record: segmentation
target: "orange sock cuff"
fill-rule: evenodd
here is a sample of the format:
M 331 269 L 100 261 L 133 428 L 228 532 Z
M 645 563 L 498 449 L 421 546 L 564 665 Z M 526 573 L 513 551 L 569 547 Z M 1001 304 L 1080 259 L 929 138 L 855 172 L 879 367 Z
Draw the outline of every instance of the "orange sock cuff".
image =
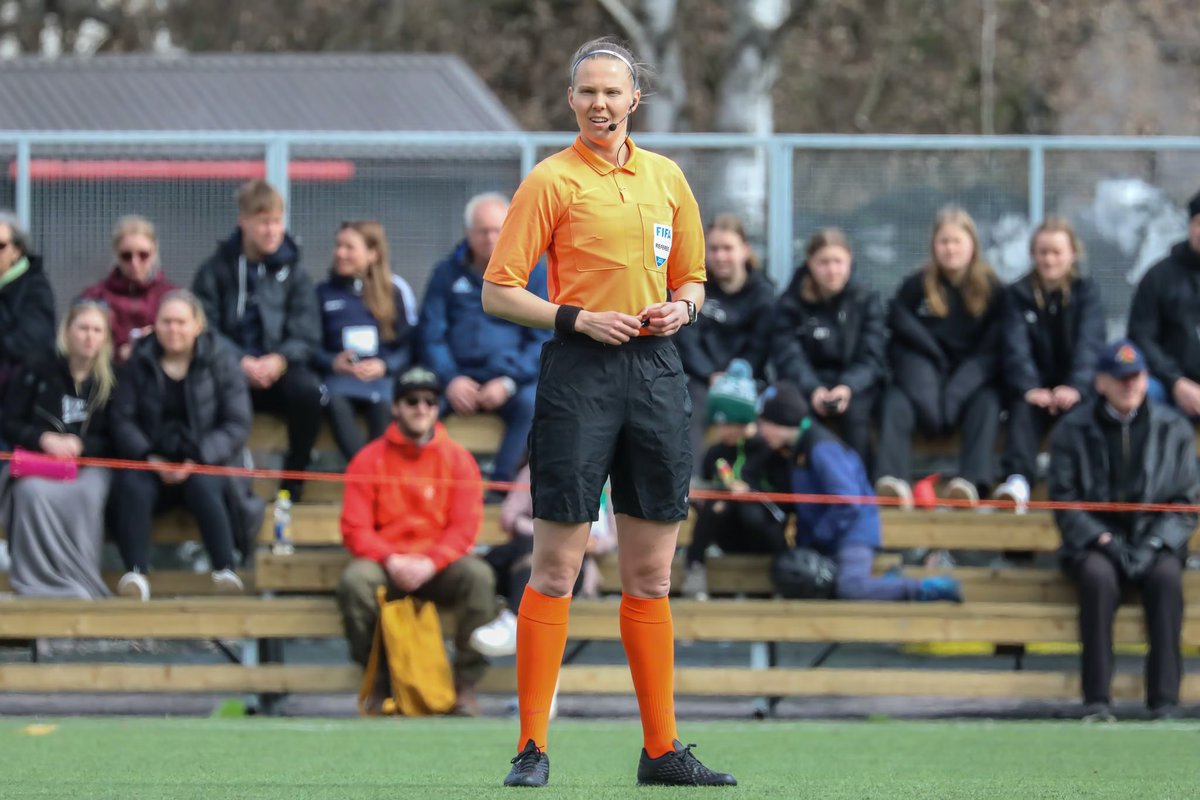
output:
M 655 624 L 670 623 L 672 619 L 669 600 L 667 597 L 649 598 L 638 597 L 623 593 L 620 608 L 620 616 L 631 621 L 647 624 Z
M 571 596 L 553 597 L 544 594 L 527 585 L 524 591 L 517 616 L 548 625 L 564 625 L 568 624 Z

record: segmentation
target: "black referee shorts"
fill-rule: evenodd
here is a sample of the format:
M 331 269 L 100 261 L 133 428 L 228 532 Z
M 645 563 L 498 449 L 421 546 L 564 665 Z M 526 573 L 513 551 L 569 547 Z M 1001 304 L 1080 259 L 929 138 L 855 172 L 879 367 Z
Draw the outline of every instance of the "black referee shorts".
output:
M 692 461 L 689 428 L 692 407 L 680 358 L 671 338 L 644 336 L 619 346 L 604 345 L 582 335 L 564 337 L 560 335 L 543 345 L 533 424 L 530 435 L 530 460 L 534 518 L 555 522 L 580 523 L 598 519 L 600 495 L 606 478 L 611 477 L 613 511 L 646 520 L 668 522 L 686 520 Z

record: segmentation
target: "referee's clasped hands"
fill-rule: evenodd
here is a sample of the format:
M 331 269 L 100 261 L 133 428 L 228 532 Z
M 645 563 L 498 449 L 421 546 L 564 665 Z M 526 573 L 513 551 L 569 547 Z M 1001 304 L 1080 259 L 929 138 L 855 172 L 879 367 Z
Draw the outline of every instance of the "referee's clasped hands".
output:
M 644 327 L 654 336 L 671 336 L 687 323 L 688 313 L 682 302 L 663 302 L 646 307 L 639 315 L 633 316 L 614 311 L 602 312 L 581 311 L 577 318 L 575 326 L 576 331 L 602 343 L 617 345 L 623 344 L 639 336 Z

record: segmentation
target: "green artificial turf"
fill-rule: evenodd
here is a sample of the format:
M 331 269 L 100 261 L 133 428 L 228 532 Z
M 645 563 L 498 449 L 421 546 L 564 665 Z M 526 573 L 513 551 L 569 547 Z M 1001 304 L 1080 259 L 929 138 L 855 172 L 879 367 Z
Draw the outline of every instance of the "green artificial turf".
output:
M 560 720 L 551 728 L 551 786 L 545 791 L 499 787 L 517 743 L 515 723 L 501 720 L 402 720 L 51 718 L 0 720 L 0 798 L 243 798 L 250 800 L 329 798 L 443 799 L 496 797 L 603 798 L 719 793 L 750 798 L 888 799 L 926 798 L 1109 798 L 1200 798 L 1200 725 L 1193 723 L 1093 725 L 1074 723 L 901 722 L 812 723 L 685 723 L 684 740 L 698 742 L 697 755 L 711 766 L 735 772 L 741 784 L 733 789 L 639 789 L 633 784 L 641 736 L 635 723 Z

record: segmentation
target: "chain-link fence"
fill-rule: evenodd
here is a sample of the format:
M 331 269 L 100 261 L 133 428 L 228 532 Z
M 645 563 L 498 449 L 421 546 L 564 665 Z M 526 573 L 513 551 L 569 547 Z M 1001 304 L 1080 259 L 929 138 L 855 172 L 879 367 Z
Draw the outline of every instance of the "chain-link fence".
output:
M 953 202 L 976 217 L 987 256 L 1005 280 L 1014 280 L 1029 268 L 1028 243 L 1037 213 L 1064 215 L 1076 225 L 1087 249 L 1086 269 L 1100 281 L 1111 328 L 1120 329 L 1136 279 L 1186 233 L 1183 203 L 1200 185 L 1200 139 L 966 139 L 962 137 L 758 137 L 643 134 L 638 142 L 675 160 L 688 177 L 706 219 L 727 210 L 744 216 L 753 243 L 779 286 L 802 261 L 805 241 L 817 229 L 834 225 L 850 234 L 860 277 L 887 295 L 903 276 L 928 259 L 931 221 L 939 208 Z M 111 230 L 121 215 L 143 214 L 158 226 L 163 263 L 171 280 L 187 286 L 196 267 L 236 225 L 235 191 L 244 180 L 265 175 L 288 196 L 289 226 L 303 250 L 305 267 L 316 280 L 327 272 L 336 227 L 345 219 L 380 219 L 389 235 L 392 266 L 421 296 L 431 266 L 450 252 L 463 235 L 462 208 L 470 196 L 487 190 L 512 193 L 525 169 L 571 142 L 570 134 L 384 135 L 251 134 L 244 137 L 141 134 L 0 134 L 0 208 L 16 208 L 45 259 L 61 308 L 85 286 L 100 279 L 112 266 Z

